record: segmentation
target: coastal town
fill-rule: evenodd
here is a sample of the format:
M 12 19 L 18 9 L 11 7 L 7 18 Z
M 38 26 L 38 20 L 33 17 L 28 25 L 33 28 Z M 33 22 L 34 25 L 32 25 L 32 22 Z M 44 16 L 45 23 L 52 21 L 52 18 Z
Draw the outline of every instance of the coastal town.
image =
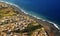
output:
M 56 32 L 55 33 L 52 31 L 56 31 L 55 30 L 56 29 L 48 25 L 49 24 L 51 23 L 44 22 L 36 18 L 34 18 L 34 17 L 27 14 L 26 14 L 20 10 L 15 7 L 15 6 L 2 2 L 0 2 L 0 36 L 56 36 L 54 34 L 58 33 Z M 18 10 L 19 10 L 19 11 L 18 12 Z
M 31 18 L 30 17 L 18 12 L 18 11 L 8 4 L 0 2 L 0 36 L 43 36 L 47 36 L 47 35 L 44 29 L 41 25 Z M 40 31 L 39 33 L 37 32 Z M 37 30 L 34 30 L 35 29 Z M 34 32 L 33 33 L 33 31 L 34 31 Z M 32 33 L 32 34 L 31 35 L 31 33 Z M 35 35 L 35 34 L 36 34 L 37 35 Z

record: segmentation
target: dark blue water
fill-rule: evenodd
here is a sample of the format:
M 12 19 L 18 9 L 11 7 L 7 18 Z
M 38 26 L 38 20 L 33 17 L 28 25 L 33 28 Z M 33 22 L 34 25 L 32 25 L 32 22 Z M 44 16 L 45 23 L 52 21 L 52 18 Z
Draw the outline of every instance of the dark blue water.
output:
M 25 9 L 27 11 L 33 11 L 33 12 L 38 14 L 38 16 L 42 15 L 43 16 L 49 20 L 54 22 L 60 25 L 60 1 L 58 0 L 4 0 L 6 1 L 10 1 L 8 2 L 14 3 Z

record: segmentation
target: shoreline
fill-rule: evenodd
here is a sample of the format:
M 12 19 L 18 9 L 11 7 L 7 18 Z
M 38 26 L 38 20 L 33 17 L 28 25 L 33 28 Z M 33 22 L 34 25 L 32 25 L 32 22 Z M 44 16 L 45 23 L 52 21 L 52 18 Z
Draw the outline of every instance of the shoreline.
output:
M 0 1 L 1 2 L 3 2 L 11 5 L 19 9 L 21 10 L 19 11 L 21 11 L 26 14 L 36 18 L 40 20 L 45 21 L 52 24 L 59 30 L 60 30 L 60 28 L 57 26 L 58 25 L 53 22 L 40 18 L 36 16 L 32 15 L 28 13 L 25 13 L 27 12 L 22 9 L 21 9 L 22 8 L 17 5 L 12 3 L 11 3 L 3 1 Z
M 25 12 L 27 11 L 25 11 L 18 6 L 17 5 L 6 2 L 3 2 L 11 5 L 12 5 L 12 7 L 16 9 L 18 12 L 28 16 L 35 20 L 39 23 L 43 25 L 44 26 L 49 26 L 51 30 L 52 29 L 55 29 L 52 31 L 56 31 L 55 34 L 57 33 L 60 33 L 60 28 L 58 28 L 58 27 L 55 23 L 42 19 L 32 15 L 28 13 Z M 56 34 L 58 35 L 60 34 Z M 0 2 L 1 2 L 1 1 L 0 0 Z M 20 11 L 22 12 L 19 12 Z
M 1 2 L 3 2 L 9 4 L 18 8 L 19 9 L 21 9 L 19 10 L 26 14 L 34 17 L 43 21 L 45 21 L 52 24 L 59 30 L 60 30 L 60 28 L 57 26 L 58 25 L 53 22 L 43 19 L 40 17 L 35 16 L 28 13 L 26 13 L 26 11 L 22 9 L 22 8 L 15 4 L 3 1 L 0 1 Z

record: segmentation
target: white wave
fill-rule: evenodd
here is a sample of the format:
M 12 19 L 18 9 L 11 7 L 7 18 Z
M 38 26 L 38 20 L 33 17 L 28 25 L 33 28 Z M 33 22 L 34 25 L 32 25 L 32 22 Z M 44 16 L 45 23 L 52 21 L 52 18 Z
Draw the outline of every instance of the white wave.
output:
M 30 15 L 34 17 L 43 21 L 46 21 L 52 24 L 59 30 L 60 30 L 60 28 L 57 26 L 58 25 L 50 21 L 48 21 L 39 17 L 32 15 L 28 13 L 26 13 L 26 11 L 22 9 L 21 9 L 22 8 L 17 5 L 16 4 L 3 1 L 0 1 L 1 2 L 2 2 L 15 6 L 21 10 L 23 12 L 26 14 Z
M 56 28 L 60 30 L 60 28 L 57 26 L 58 25 L 50 21 L 46 21 L 54 25 Z

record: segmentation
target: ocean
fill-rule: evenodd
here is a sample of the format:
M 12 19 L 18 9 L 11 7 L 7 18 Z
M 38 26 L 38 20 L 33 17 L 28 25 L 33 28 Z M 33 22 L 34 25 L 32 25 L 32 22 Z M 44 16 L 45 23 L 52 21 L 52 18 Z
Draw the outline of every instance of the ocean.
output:
M 3 1 L 13 3 L 17 5 L 22 8 L 22 9 L 26 11 L 26 13 L 29 13 L 30 14 L 41 18 L 55 23 L 60 27 L 60 4 L 59 0 L 0 0 Z

